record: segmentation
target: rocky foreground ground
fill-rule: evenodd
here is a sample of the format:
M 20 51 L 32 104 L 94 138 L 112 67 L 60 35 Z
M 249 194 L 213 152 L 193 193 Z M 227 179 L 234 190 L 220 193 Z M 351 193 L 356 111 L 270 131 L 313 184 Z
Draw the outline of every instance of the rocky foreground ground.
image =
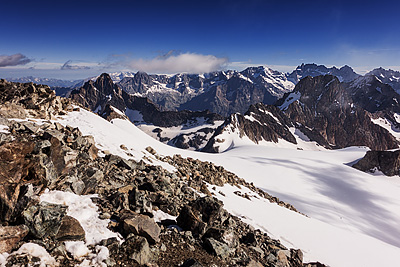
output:
M 126 159 L 101 151 L 102 158 L 92 136 L 83 136 L 79 129 L 62 125 L 52 120 L 78 108 L 69 100 L 57 97 L 47 86 L 12 83 L 0 80 L 0 125 L 5 125 L 0 132 L 0 261 L 4 266 L 221 266 L 325 266 L 319 263 L 304 264 L 302 250 L 285 248 L 278 240 L 271 239 L 267 234 L 255 229 L 228 213 L 210 191 L 210 186 L 221 186 L 227 183 L 237 186 L 239 195 L 249 198 L 238 190 L 244 186 L 249 187 L 256 195 L 296 211 L 294 207 L 271 196 L 220 167 L 213 164 L 179 156 L 161 157 L 150 146 L 146 149 L 158 159 L 175 167 L 176 171 L 172 173 L 158 166 Z M 50 192 L 56 190 L 68 192 L 78 195 L 92 195 L 91 200 L 97 205 L 100 220 L 107 220 L 109 229 L 117 233 L 119 237 L 110 237 L 92 245 L 87 241 L 88 235 L 79 220 L 67 214 L 68 206 L 61 204 L 49 203 L 40 199 L 44 192 Z M 88 244 L 87 254 L 77 257 L 68 247 L 68 241 L 82 241 Z M 36 254 L 26 249 L 32 243 L 41 246 L 53 261 L 45 262 Z M 155 214 L 169 214 L 168 219 L 155 220 Z M 87 261 L 103 253 L 108 256 L 96 261 Z

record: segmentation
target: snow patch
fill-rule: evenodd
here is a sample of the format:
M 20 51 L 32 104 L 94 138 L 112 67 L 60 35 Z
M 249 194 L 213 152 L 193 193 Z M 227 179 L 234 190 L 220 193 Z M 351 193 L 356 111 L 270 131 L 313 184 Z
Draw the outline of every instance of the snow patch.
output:
M 67 215 L 71 216 L 78 220 L 85 231 L 86 235 L 86 245 L 94 245 L 99 244 L 101 240 L 110 238 L 115 236 L 118 240 L 122 240 L 121 239 L 120 235 L 111 231 L 107 227 L 110 220 L 103 220 L 99 219 L 98 208 L 92 201 L 91 198 L 98 196 L 96 195 L 77 195 L 73 193 L 60 191 L 49 191 L 48 189 L 40 196 L 40 200 L 44 201 L 49 203 L 60 204 L 68 206 Z
M 16 255 L 27 254 L 40 259 L 40 262 L 37 264 L 41 267 L 50 266 L 58 266 L 57 262 L 56 261 L 46 250 L 46 249 L 39 245 L 34 243 L 25 243 L 16 251 L 11 254 L 12 255 Z M 4 254 L 0 254 L 0 262 L 1 266 L 5 266 L 7 258 L 8 254 L 6 253 L 2 253 Z
M 164 220 L 176 220 L 177 218 L 177 216 L 173 216 L 169 214 L 164 212 L 161 210 L 153 210 L 152 213 L 154 216 L 154 221 L 158 223 Z
M 1 125 L 0 123 L 0 133 L 9 133 L 8 128 L 9 130 L 9 127 L 5 125 Z
M 385 129 L 399 141 L 400 141 L 400 129 L 399 129 L 388 120 L 386 118 L 382 118 L 374 119 L 371 118 L 371 121 L 375 124 L 376 124 Z M 395 119 L 399 118 L 397 113 L 395 115 Z M 397 115 L 397 118 L 396 116 Z
M 299 100 L 301 96 L 301 93 L 299 92 L 293 92 L 288 95 L 288 96 L 285 100 L 285 102 L 280 106 L 278 107 L 282 110 L 286 110 L 290 104 L 292 104 L 294 102 Z

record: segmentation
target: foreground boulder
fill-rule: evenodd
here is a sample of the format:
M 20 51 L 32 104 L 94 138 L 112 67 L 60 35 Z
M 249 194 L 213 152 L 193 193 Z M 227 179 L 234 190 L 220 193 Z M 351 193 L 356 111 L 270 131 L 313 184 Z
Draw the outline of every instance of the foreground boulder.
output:
M 30 207 L 23 212 L 23 215 L 25 220 L 25 224 L 29 227 L 30 231 L 34 236 L 38 238 L 55 237 L 59 231 L 61 226 L 62 220 L 66 213 L 67 207 L 63 205 L 53 204 L 45 202 L 41 202 L 40 204 Z

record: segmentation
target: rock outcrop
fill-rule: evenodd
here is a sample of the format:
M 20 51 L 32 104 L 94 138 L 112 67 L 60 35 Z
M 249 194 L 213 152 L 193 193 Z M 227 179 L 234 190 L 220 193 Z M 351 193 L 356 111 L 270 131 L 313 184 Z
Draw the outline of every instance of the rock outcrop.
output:
M 104 73 L 98 77 L 96 81 L 91 80 L 85 83 L 83 87 L 77 89 L 72 92 L 70 97 L 75 101 L 104 117 L 109 120 L 123 117 L 128 118 L 134 123 L 147 123 L 162 127 L 167 127 L 178 126 L 198 118 L 204 119 L 208 122 L 212 122 L 216 120 L 220 120 L 224 118 L 217 114 L 212 113 L 208 111 L 201 111 L 197 112 L 185 110 L 181 111 L 162 111 L 147 98 L 131 95 L 121 89 L 118 85 L 114 84 L 111 78 L 108 74 Z M 133 111 L 141 115 L 139 120 L 131 115 Z
M 285 97 L 277 103 L 283 110 L 293 123 L 299 124 L 309 129 L 317 138 L 312 139 L 312 135 L 307 135 L 313 140 L 324 139 L 329 148 L 341 148 L 351 146 L 367 146 L 373 149 L 383 150 L 397 148 L 399 143 L 394 136 L 390 134 L 387 130 L 375 124 L 371 121 L 372 115 L 359 104 L 354 101 L 351 94 L 344 85 L 336 77 L 329 75 L 323 76 L 307 77 L 299 82 L 292 93 L 285 95 Z
M 386 175 L 391 176 L 400 175 L 400 149 L 395 151 L 368 151 L 365 156 L 361 159 L 355 164 L 352 166 L 355 168 L 365 172 L 371 172 L 380 171 Z

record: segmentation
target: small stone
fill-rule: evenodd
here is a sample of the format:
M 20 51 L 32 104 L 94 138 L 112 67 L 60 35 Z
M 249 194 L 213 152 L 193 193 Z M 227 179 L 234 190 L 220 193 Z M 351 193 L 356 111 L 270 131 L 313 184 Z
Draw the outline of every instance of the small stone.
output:
M 157 153 L 152 147 L 148 146 L 147 148 L 146 146 L 146 151 L 153 155 L 155 155 Z
M 263 267 L 263 266 L 260 262 L 253 260 L 252 260 L 245 266 L 248 267 Z
M 194 259 L 191 258 L 186 260 L 185 261 L 182 265 L 179 266 L 182 267 L 203 267 L 203 265 L 202 265 L 197 261 Z

